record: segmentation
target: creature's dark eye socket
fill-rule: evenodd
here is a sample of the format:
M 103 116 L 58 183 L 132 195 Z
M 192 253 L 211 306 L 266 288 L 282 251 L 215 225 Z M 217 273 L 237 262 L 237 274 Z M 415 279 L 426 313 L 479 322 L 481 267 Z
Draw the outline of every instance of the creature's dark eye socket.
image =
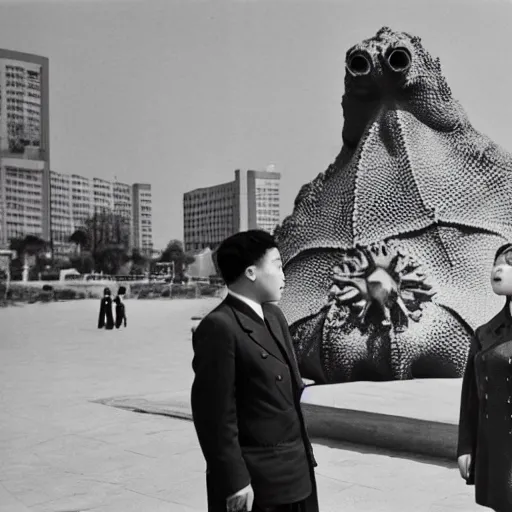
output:
M 354 75 L 365 75 L 369 73 L 371 69 L 371 65 L 370 61 L 368 57 L 361 53 L 356 53 L 348 59 L 347 66 L 348 70 Z
M 411 64 L 411 55 L 408 49 L 399 47 L 391 50 L 387 58 L 387 62 L 392 70 L 398 72 L 407 70 Z

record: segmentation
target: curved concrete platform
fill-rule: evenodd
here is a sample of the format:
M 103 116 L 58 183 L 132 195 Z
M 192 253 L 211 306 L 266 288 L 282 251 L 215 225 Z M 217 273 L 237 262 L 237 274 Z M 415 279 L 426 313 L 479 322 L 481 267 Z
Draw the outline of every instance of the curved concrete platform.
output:
M 320 386 L 312 386 L 305 389 L 302 399 L 303 408 L 311 436 L 338 440 L 441 458 L 456 459 L 456 448 L 461 385 L 462 379 L 421 379 L 423 380 L 380 382 L 365 382 Z
M 362 382 L 331 385 L 309 386 L 304 390 L 302 401 L 308 428 L 311 437 L 352 443 L 444 459 L 456 459 L 457 430 L 460 398 L 461 379 L 425 379 L 423 380 L 383 382 Z M 191 420 L 190 393 L 182 391 L 174 394 L 162 394 L 139 397 L 115 397 L 97 400 L 97 403 L 144 413 L 156 414 Z

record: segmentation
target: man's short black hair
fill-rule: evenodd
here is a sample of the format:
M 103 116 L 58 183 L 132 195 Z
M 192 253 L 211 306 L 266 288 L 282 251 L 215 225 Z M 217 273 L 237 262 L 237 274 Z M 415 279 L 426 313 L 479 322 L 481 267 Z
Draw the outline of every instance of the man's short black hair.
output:
M 507 252 L 512 249 L 512 243 L 507 243 L 498 248 L 498 249 L 495 254 L 494 260 L 494 264 L 498 258 L 504 253 Z
M 220 245 L 216 252 L 216 260 L 218 269 L 225 283 L 229 285 L 236 281 L 245 271 L 250 266 L 256 264 L 265 254 L 269 249 L 278 248 L 274 238 L 270 233 L 263 230 L 250 230 L 237 233 L 225 239 Z
M 118 290 L 118 295 L 122 295 L 126 294 L 126 287 L 122 286 L 120 286 Z

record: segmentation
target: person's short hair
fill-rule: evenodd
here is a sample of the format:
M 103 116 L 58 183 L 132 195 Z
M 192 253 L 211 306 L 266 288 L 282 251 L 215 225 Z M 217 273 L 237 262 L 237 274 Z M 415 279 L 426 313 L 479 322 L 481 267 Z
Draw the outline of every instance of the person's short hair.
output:
M 495 254 L 494 260 L 494 264 L 498 258 L 503 254 L 512 250 L 512 243 L 507 243 L 498 248 L 498 249 Z
M 104 296 L 111 295 L 111 292 L 110 288 L 106 287 L 105 287 L 103 292 L 104 294 Z
M 270 248 L 277 248 L 276 242 L 273 236 L 269 233 L 263 230 L 250 230 L 237 233 L 227 238 L 221 243 L 216 252 L 216 261 L 218 269 L 226 285 L 234 283 L 245 271 L 249 266 L 257 264 Z
M 118 295 L 122 295 L 126 294 L 126 288 L 124 286 L 120 286 L 118 290 Z

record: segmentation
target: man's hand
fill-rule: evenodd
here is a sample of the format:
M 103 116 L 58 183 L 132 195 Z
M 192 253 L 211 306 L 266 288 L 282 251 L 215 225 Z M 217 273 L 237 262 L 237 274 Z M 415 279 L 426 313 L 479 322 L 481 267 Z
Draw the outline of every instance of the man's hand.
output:
M 464 479 L 468 479 L 470 471 L 472 460 L 471 454 L 465 454 L 458 457 L 458 465 L 461 476 Z
M 239 512 L 252 511 L 252 507 L 254 499 L 254 493 L 251 485 L 249 484 L 248 486 L 227 498 L 227 512 Z

